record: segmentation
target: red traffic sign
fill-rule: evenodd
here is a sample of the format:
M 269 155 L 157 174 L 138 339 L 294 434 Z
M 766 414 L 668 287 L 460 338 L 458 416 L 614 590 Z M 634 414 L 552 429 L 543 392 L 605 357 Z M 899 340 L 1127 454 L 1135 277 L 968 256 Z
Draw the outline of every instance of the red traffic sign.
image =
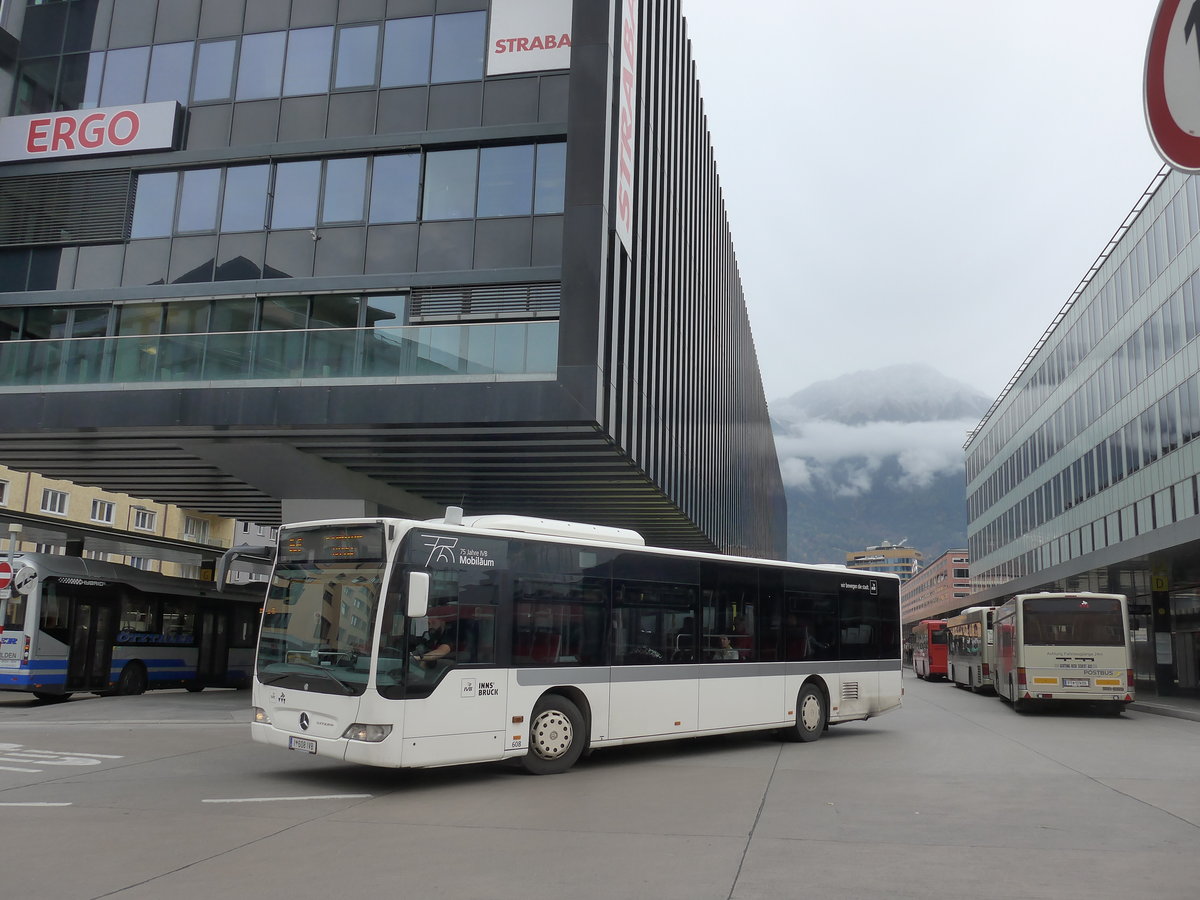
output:
M 5 561 L 0 561 L 0 591 L 10 586 L 12 579 L 13 571 L 9 562 Z
M 1183 171 L 1200 172 L 1200 5 L 1193 0 L 1161 0 L 1152 28 L 1146 56 L 1144 84 L 1144 105 L 1148 131 L 1158 152 L 1168 164 Z

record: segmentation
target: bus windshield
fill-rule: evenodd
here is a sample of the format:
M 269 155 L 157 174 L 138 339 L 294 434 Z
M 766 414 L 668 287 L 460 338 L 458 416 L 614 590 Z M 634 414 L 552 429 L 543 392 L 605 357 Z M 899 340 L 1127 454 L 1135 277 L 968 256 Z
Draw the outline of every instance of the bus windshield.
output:
M 306 689 L 325 693 L 360 695 L 365 691 L 370 661 L 372 634 L 384 570 L 383 536 L 381 526 L 365 526 L 352 529 L 338 528 L 287 529 L 280 533 L 279 557 L 267 597 L 257 659 L 258 678 L 263 684 Z
M 1120 601 L 1112 598 L 1060 598 L 1029 598 L 1024 601 L 1024 640 L 1026 644 L 1048 646 L 1122 646 L 1126 643 Z

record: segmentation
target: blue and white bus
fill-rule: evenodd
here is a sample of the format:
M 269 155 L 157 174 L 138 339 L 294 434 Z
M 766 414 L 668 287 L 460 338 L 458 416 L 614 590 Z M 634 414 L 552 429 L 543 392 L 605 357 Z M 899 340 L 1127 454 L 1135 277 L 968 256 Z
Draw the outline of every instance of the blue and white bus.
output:
M 444 519 L 421 521 L 387 518 L 305 522 L 282 528 L 255 661 L 253 740 L 295 751 L 381 767 L 426 767 L 514 758 L 535 775 L 565 771 L 588 749 L 742 731 L 775 730 L 788 740 L 816 741 L 828 725 L 871 718 L 901 705 L 899 578 L 833 566 L 815 566 L 647 547 L 635 531 L 499 514 L 467 518 L 452 506 Z
M 75 692 L 139 694 L 148 689 L 180 687 L 195 691 L 208 686 L 245 687 L 250 683 L 257 632 L 262 605 L 262 591 L 233 587 L 220 591 L 211 583 L 169 577 L 124 565 L 76 557 L 21 552 L 11 559 L 14 576 L 8 599 L 0 601 L 0 690 L 28 692 L 43 700 L 65 699 Z

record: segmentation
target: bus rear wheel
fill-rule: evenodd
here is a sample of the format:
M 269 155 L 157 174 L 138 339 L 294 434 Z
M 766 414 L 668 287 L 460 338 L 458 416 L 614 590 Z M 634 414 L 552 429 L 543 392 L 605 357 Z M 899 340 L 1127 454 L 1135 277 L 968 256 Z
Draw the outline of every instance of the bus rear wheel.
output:
M 795 742 L 810 742 L 818 740 L 827 726 L 828 718 L 826 701 L 823 693 L 817 686 L 810 683 L 801 688 L 797 699 L 796 720 L 794 724 L 782 730 L 783 737 L 787 740 Z
M 122 695 L 139 695 L 145 692 L 148 681 L 146 669 L 142 663 L 136 661 L 128 663 L 123 669 L 117 684 L 116 693 Z
M 528 752 L 522 759 L 522 764 L 527 772 L 538 775 L 555 774 L 567 771 L 580 757 L 586 743 L 586 727 L 582 713 L 573 702 L 558 694 L 550 694 L 542 697 L 535 706 L 531 719 Z

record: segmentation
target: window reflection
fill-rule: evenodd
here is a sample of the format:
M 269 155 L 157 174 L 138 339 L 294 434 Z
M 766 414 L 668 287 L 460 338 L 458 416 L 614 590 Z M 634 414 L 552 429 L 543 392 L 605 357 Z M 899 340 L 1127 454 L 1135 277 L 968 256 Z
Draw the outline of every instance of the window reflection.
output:
M 194 47 L 190 41 L 181 43 L 158 45 L 153 48 L 150 66 L 150 75 L 146 93 L 147 102 L 174 100 L 187 105 Z
M 485 41 L 486 13 L 481 11 L 436 16 L 434 36 L 431 83 L 442 83 L 482 79 Z
M 426 84 L 430 78 L 431 43 L 433 27 L 433 17 L 427 16 L 389 21 L 385 24 L 384 47 L 380 82 L 382 88 Z
M 329 79 L 332 57 L 333 27 L 295 30 L 288 37 L 283 93 L 288 96 L 323 93 L 329 90 Z
M 183 175 L 180 193 L 177 231 L 181 233 L 216 230 L 217 206 L 220 193 L 220 169 L 206 169 L 185 171 Z
M 376 157 L 374 158 L 369 222 L 374 223 L 407 222 L 416 220 L 419 186 L 420 154 L 412 153 Z
M 337 31 L 337 67 L 333 66 L 334 30 L 332 26 L 250 34 L 239 39 L 229 39 L 144 46 L 86 53 L 91 42 L 90 25 L 75 38 L 40 49 L 33 44 L 41 30 L 26 23 L 25 57 L 51 56 L 22 63 L 12 112 L 22 114 L 159 100 L 176 100 L 186 104 L 190 92 L 194 103 L 228 100 L 234 93 L 241 100 L 323 93 L 329 91 L 332 68 L 335 88 L 391 87 L 478 80 L 483 77 L 487 12 L 476 11 L 394 19 L 384 23 L 382 58 L 380 52 L 380 25 L 348 25 Z M 34 4 L 26 15 L 27 20 L 43 7 Z
M 474 215 L 474 204 L 476 189 L 476 171 L 478 151 L 471 149 L 430 152 L 426 158 L 425 187 L 422 211 L 422 218 L 426 220 L 469 218 Z
M 532 145 L 484 148 L 480 151 L 477 217 L 529 215 L 531 210 L 534 160 L 534 149 Z
M 312 227 L 316 224 L 317 201 L 321 170 L 321 162 L 309 161 L 277 164 L 276 170 L 271 223 L 272 228 L 278 229 Z
M 165 173 L 149 173 L 139 176 L 137 184 L 137 193 L 131 230 L 131 238 L 141 238 L 170 236 L 176 197 L 177 172 Z
M 222 216 L 221 230 L 229 232 L 262 230 L 265 220 L 268 182 L 270 166 L 266 165 L 232 167 L 227 170 Z
M 363 221 L 367 165 L 367 159 L 363 157 L 332 159 L 327 162 L 324 198 L 322 209 L 322 221 L 326 223 L 345 222 L 359 222 Z
M 100 105 L 105 107 L 117 105 L 142 103 L 145 97 L 147 72 L 149 63 L 149 47 L 139 47 L 122 50 L 116 50 L 108 52 L 103 84 L 100 97 Z
M 243 37 L 237 83 L 236 100 L 248 100 L 270 98 L 279 96 L 283 68 L 286 31 L 247 35 Z
M 132 236 L 142 238 L 216 230 L 219 198 L 223 198 L 219 219 L 221 232 L 261 232 L 269 214 L 272 229 L 315 227 L 319 197 L 321 223 L 350 223 L 367 221 L 373 224 L 417 221 L 419 198 L 421 217 L 429 221 L 527 215 L 534 213 L 561 212 L 563 143 L 430 152 L 425 159 L 424 197 L 420 197 L 421 153 L 301 161 L 178 172 L 146 172 L 138 176 Z M 182 173 L 183 186 L 177 201 L 174 188 Z M 275 181 L 273 194 L 269 189 L 273 168 Z M 366 194 L 370 183 L 369 208 Z
M 565 168 L 566 143 L 543 143 L 537 146 L 537 162 L 534 207 L 535 214 L 558 214 L 564 211 Z
M 379 27 L 371 25 L 344 28 L 339 31 L 335 80 L 335 88 L 343 88 L 373 86 L 375 82 Z
M 201 43 L 198 48 L 195 82 L 193 90 L 193 100 L 197 102 L 224 100 L 230 97 L 235 56 L 237 44 L 235 40 Z

